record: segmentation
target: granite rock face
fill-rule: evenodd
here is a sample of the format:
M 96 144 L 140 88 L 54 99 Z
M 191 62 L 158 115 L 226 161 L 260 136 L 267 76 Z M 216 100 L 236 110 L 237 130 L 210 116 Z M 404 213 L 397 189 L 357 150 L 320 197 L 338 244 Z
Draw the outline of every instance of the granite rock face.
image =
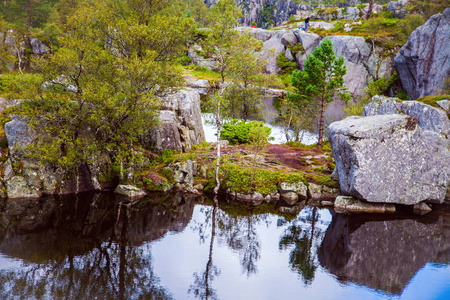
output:
M 205 141 L 205 136 L 201 119 L 200 96 L 199 92 L 194 89 L 187 88 L 161 98 L 162 106 L 160 113 L 160 121 L 159 128 L 154 129 L 151 136 L 146 138 L 146 144 L 153 146 L 154 151 L 161 152 L 165 149 L 170 149 L 178 151 L 190 151 L 193 145 L 201 143 Z
M 421 128 L 417 119 L 407 115 L 394 114 L 390 115 L 377 115 L 365 117 L 350 117 L 338 122 L 333 123 L 327 128 L 337 169 L 341 190 L 344 195 L 350 195 L 370 202 L 393 203 L 412 205 L 425 200 L 441 203 L 443 202 L 450 178 L 450 155 L 448 138 L 443 134 Z
M 360 17 L 360 10 L 356 7 L 346 7 L 345 9 L 343 8 L 338 8 L 332 12 L 330 13 L 324 13 L 320 11 L 322 10 L 315 10 L 311 13 L 310 17 L 315 19 L 319 19 L 327 21 L 338 20 L 358 20 Z
M 396 98 L 391 98 L 377 95 L 373 97 L 371 102 L 366 105 L 363 109 L 363 116 L 398 114 L 402 113 L 416 118 L 420 127 L 424 130 L 432 131 L 438 133 L 449 136 L 450 132 L 450 123 L 446 111 L 432 107 L 421 102 L 415 101 L 401 101 Z
M 404 89 L 410 97 L 410 100 L 414 100 L 420 97 L 435 94 L 443 87 L 444 82 L 450 75 L 450 46 L 450 10 L 448 7 L 443 13 L 432 16 L 425 24 L 419 27 L 412 33 L 407 42 L 401 49 L 395 58 L 394 64 Z

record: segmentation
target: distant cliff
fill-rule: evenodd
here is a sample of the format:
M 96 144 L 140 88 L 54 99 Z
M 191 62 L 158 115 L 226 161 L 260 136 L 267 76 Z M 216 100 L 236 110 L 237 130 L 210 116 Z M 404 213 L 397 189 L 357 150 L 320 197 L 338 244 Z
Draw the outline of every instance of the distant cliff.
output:
M 241 7 L 243 14 L 241 21 L 242 24 L 248 26 L 255 22 L 261 27 L 265 28 L 272 25 L 277 26 L 288 20 L 291 15 L 297 15 L 300 17 L 306 17 L 312 9 L 310 6 L 303 4 L 298 4 L 297 2 L 307 3 L 310 1 L 280 0 L 237 0 L 238 5 Z M 347 0 L 345 5 L 353 6 L 361 2 L 358 0 Z M 203 0 L 207 7 L 215 4 L 219 0 Z

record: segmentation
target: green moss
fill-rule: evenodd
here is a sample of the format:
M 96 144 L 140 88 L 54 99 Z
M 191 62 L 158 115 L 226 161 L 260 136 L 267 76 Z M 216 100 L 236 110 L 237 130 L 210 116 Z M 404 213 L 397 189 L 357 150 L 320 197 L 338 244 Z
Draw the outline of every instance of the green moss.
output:
M 339 188 L 339 184 L 334 180 L 331 177 L 331 175 L 309 175 L 308 177 L 318 184 L 327 186 L 331 188 Z
M 222 166 L 220 177 L 224 189 L 229 189 L 230 191 L 242 193 L 246 194 L 250 194 L 254 192 L 258 192 L 265 196 L 271 193 L 278 190 L 278 184 L 282 182 L 289 182 L 293 183 L 298 182 L 302 182 L 307 183 L 302 173 L 294 172 L 289 173 L 278 171 L 273 171 L 260 168 L 255 169 L 254 179 L 252 183 L 252 175 L 253 169 L 248 167 L 244 167 L 228 162 L 224 162 Z

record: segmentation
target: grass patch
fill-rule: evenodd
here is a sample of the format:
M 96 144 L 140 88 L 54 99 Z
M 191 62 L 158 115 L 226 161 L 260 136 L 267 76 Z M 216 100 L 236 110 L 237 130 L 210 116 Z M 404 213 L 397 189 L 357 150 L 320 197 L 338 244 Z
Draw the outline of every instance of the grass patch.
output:
M 440 108 L 436 103 L 437 101 L 444 100 L 450 100 L 450 95 L 446 94 L 443 95 L 429 96 L 427 96 L 418 98 L 417 101 L 421 102 L 434 107 Z
M 247 194 L 251 194 L 254 192 L 259 192 L 264 196 L 269 194 L 278 190 L 278 184 L 282 182 L 291 182 L 289 183 L 302 182 L 307 183 L 302 173 L 298 172 L 287 173 L 285 172 L 268 170 L 260 168 L 255 168 L 255 176 L 252 184 L 251 179 L 253 170 L 249 167 L 243 167 L 239 165 L 228 162 L 223 162 L 220 177 L 223 184 L 223 188 L 235 192 Z
M 198 66 L 192 64 L 187 66 L 182 66 L 184 75 L 190 75 L 194 77 L 194 78 L 208 80 L 212 86 L 221 81 L 221 77 L 219 73 L 208 69 L 207 68 Z

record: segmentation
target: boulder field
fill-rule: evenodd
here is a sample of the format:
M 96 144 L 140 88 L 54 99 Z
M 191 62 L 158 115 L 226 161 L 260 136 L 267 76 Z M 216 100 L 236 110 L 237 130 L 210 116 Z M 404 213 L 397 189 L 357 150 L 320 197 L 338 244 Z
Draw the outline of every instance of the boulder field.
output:
M 365 106 L 362 117 L 350 117 L 338 122 L 332 123 L 328 129 L 328 133 L 336 165 L 341 191 L 345 195 L 349 195 L 370 202 L 393 203 L 413 205 L 423 201 L 440 203 L 444 201 L 450 178 L 450 146 L 449 135 L 450 125 L 447 113 L 443 110 L 415 101 L 407 101 L 403 102 L 395 98 L 388 98 L 381 96 L 375 96 L 370 103 Z

